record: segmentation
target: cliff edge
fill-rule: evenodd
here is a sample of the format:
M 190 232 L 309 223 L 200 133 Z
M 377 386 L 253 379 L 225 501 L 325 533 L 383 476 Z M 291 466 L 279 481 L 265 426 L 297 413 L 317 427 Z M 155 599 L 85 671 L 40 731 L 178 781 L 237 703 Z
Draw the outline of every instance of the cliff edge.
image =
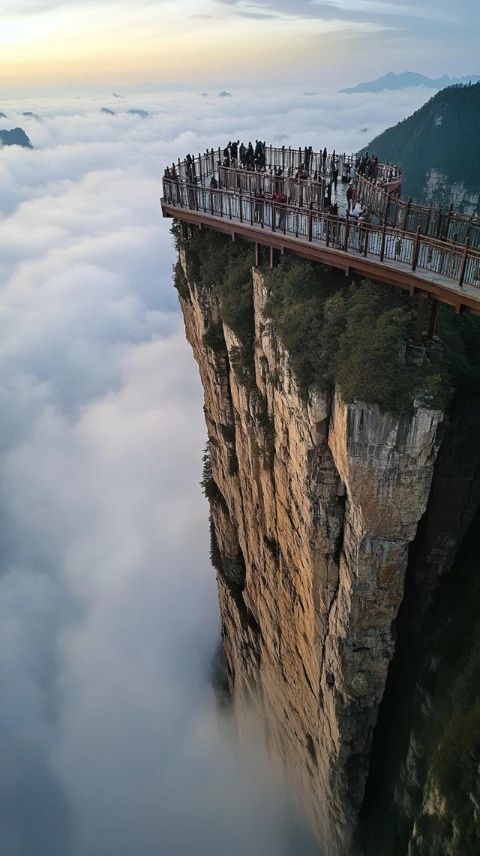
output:
M 406 366 L 406 352 L 400 341 L 390 340 L 394 376 L 399 376 L 399 391 L 379 387 L 379 403 L 344 397 L 352 378 L 336 382 L 334 374 L 305 387 L 294 346 L 288 351 L 272 306 L 272 273 L 252 266 L 249 251 L 237 248 L 222 237 L 190 239 L 187 230 L 179 240 L 180 260 L 176 275 L 187 336 L 197 360 L 204 389 L 208 444 L 203 485 L 211 507 L 212 561 L 217 571 L 222 631 L 229 684 L 240 729 L 246 725 L 251 707 L 258 711 L 272 755 L 286 768 L 328 854 L 352 854 L 352 838 L 364 797 L 375 726 L 396 642 L 396 621 L 402 601 L 412 544 L 425 559 L 416 558 L 419 582 L 427 561 L 438 575 L 455 555 L 456 543 L 470 522 L 454 520 L 457 530 L 442 553 L 430 550 L 437 532 L 423 527 L 419 545 L 418 526 L 427 511 L 436 462 L 443 438 L 445 409 L 432 393 L 432 376 L 438 380 L 440 369 L 433 364 L 434 375 Z M 330 301 L 323 308 L 324 318 L 338 317 L 339 294 L 346 291 L 343 277 L 327 284 L 329 274 L 318 271 Z M 408 390 L 409 406 L 404 406 L 403 374 L 424 384 L 424 395 Z M 399 306 L 387 311 L 402 330 Z M 226 252 L 230 262 L 223 268 L 215 252 Z M 388 411 L 384 400 L 403 404 Z M 361 382 L 370 390 L 371 376 Z M 428 601 L 429 586 L 422 595 Z

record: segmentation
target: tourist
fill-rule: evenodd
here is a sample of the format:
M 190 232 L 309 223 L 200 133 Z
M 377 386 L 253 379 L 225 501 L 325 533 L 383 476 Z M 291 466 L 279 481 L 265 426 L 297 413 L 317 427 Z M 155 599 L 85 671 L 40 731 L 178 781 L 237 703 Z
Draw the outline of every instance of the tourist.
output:
M 279 212 L 278 227 L 284 230 L 286 225 L 287 200 L 287 196 L 281 192 L 278 196 L 278 204 Z
M 350 213 L 354 206 L 354 197 L 355 195 L 353 185 L 350 183 L 348 186 L 346 194 L 347 204 L 347 212 Z
M 259 190 L 254 193 L 255 202 L 254 211 L 254 221 L 263 225 L 264 219 L 264 205 L 265 195 L 263 191 Z

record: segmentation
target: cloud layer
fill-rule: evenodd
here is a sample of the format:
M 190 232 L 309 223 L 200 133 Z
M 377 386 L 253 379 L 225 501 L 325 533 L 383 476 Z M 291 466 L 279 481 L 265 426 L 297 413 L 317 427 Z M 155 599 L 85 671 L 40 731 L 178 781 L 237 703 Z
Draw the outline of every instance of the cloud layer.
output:
M 231 100 L 176 93 L 157 101 L 152 95 L 122 101 L 109 98 L 2 104 L 12 126 L 23 124 L 36 150 L 5 149 L 0 152 L 1 208 L 0 253 L 0 515 L 1 519 L 0 666 L 3 700 L 0 712 L 0 818 L 4 851 L 11 856 L 47 853 L 51 856 L 159 856 L 221 856 L 243 854 L 278 856 L 309 851 L 309 844 L 287 810 L 283 787 L 272 779 L 266 765 L 238 754 L 227 729 L 220 728 L 208 675 L 218 636 L 215 583 L 209 564 L 207 511 L 198 486 L 204 435 L 201 391 L 183 331 L 171 282 L 172 249 L 167 223 L 161 222 L 158 196 L 163 166 L 175 157 L 237 136 L 354 149 L 363 141 L 358 129 L 368 124 L 372 135 L 425 100 L 427 93 L 403 93 L 373 102 L 318 95 L 234 92 Z M 132 106 L 149 110 L 147 120 L 127 113 Z M 100 114 L 101 106 L 114 107 L 116 116 Z M 40 121 L 20 116 L 27 109 L 39 115 Z M 286 136 L 287 128 L 303 128 L 301 135 Z

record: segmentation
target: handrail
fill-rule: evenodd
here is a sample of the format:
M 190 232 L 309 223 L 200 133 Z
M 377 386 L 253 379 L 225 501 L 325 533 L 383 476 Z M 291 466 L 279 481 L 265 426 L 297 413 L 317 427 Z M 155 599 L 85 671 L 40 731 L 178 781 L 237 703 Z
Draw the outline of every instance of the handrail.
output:
M 415 233 L 419 227 L 422 232 L 433 237 L 444 237 L 451 240 L 463 243 L 468 239 L 471 246 L 480 248 L 480 218 L 454 211 L 452 204 L 446 210 L 440 206 L 422 204 L 389 195 L 384 187 L 371 181 L 363 176 L 359 176 L 357 187 L 357 195 L 361 202 L 372 208 L 376 214 L 392 225 L 397 223 L 406 232 Z
M 414 235 L 396 226 L 390 226 L 385 222 L 379 225 L 369 224 L 348 216 L 344 219 L 313 208 L 280 202 L 269 198 L 261 199 L 240 190 L 215 189 L 197 184 L 164 179 L 164 201 L 171 206 L 204 213 L 219 219 L 233 220 L 273 231 L 348 252 L 354 252 L 407 266 L 413 271 L 421 269 L 445 278 L 460 286 L 471 285 L 480 289 L 480 251 L 469 247 L 468 242 L 464 245 L 418 233 Z
M 267 162 L 267 168 L 298 169 L 301 164 L 306 162 L 306 148 L 278 147 L 270 145 L 265 147 L 265 151 Z M 218 148 L 209 150 L 203 154 L 192 158 L 197 176 L 201 172 L 204 176 L 207 171 L 210 177 L 223 162 L 223 149 Z M 325 166 L 327 171 L 331 172 L 333 155 L 337 164 L 354 167 L 359 159 L 355 153 L 350 154 L 333 151 L 326 154 Z M 325 172 L 324 165 L 323 152 L 312 151 L 308 157 L 310 165 L 310 172 Z M 379 178 L 388 178 L 392 170 L 395 178 L 402 177 L 397 165 L 378 163 L 377 174 Z M 186 178 L 187 172 L 187 158 L 182 161 L 179 158 L 175 166 L 180 178 Z

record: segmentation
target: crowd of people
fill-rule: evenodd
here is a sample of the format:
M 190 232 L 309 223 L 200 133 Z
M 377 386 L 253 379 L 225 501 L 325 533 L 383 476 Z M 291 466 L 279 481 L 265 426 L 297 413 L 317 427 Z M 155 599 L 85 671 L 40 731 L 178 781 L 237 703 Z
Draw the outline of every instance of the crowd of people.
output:
M 371 155 L 367 152 L 362 156 L 357 158 L 357 169 L 359 175 L 374 183 L 378 182 L 387 183 L 392 181 L 401 176 L 401 172 L 397 167 L 392 164 L 380 168 L 379 160 L 377 156 Z
M 288 206 L 311 207 L 341 218 L 346 215 L 365 220 L 368 211 L 357 202 L 357 177 L 361 176 L 376 184 L 397 178 L 399 173 L 395 167 L 381 168 L 377 156 L 367 154 L 352 158 L 332 152 L 329 156 L 326 148 L 316 153 L 311 146 L 294 150 L 283 147 L 276 150 L 272 160 L 281 161 L 282 167 L 268 162 L 268 150 L 265 142 L 257 139 L 254 144 L 230 140 L 223 150 L 208 150 L 204 159 L 207 169 L 189 153 L 186 157 L 183 166 L 179 164 L 178 171 L 175 164 L 165 170 L 165 178 L 178 187 L 180 181 L 187 183 L 189 205 L 195 206 L 194 186 L 200 184 L 204 185 L 208 177 L 211 190 L 243 190 L 253 197 L 254 222 L 263 222 L 265 202 L 273 202 L 279 228 L 283 227 Z M 346 186 L 344 193 L 338 194 L 338 182 Z

